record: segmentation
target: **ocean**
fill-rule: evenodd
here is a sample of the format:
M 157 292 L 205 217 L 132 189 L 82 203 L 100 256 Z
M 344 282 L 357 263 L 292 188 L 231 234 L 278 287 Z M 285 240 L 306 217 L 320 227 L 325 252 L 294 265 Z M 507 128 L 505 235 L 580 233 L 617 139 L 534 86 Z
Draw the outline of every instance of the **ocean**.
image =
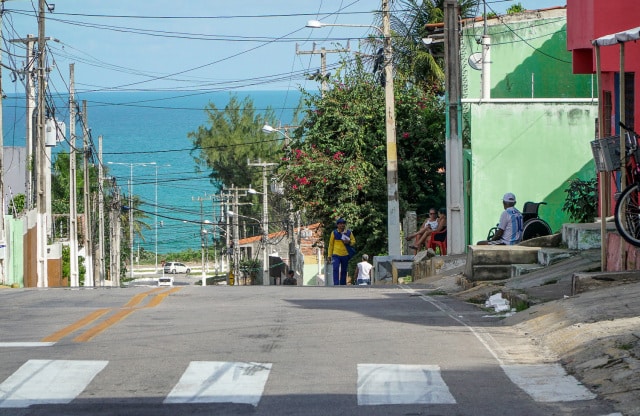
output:
M 128 195 L 131 182 L 133 195 L 138 195 L 142 201 L 141 209 L 149 213 L 148 228 L 142 232 L 144 239 L 135 238 L 133 250 L 141 249 L 161 254 L 189 249 L 200 250 L 200 225 L 188 222 L 220 216 L 219 208 L 210 196 L 219 191 L 209 181 L 207 172 L 198 173 L 191 153 L 191 142 L 186 135 L 202 126 L 207 126 L 207 118 L 204 108 L 210 101 L 222 110 L 234 94 L 240 101 L 247 96 L 251 98 L 257 111 L 261 112 L 268 107 L 272 107 L 280 119 L 271 121 L 272 125 L 290 124 L 301 95 L 298 90 L 290 91 L 191 92 L 111 92 L 75 94 L 81 109 L 83 100 L 87 101 L 87 121 L 96 150 L 98 149 L 98 137 L 102 135 L 103 151 L 103 163 L 109 171 L 104 175 L 114 177 L 123 195 Z M 5 146 L 24 146 L 25 114 L 24 95 L 14 94 L 6 97 L 3 102 L 3 126 Z M 56 119 L 65 122 L 69 132 L 68 98 L 56 99 Z M 69 145 L 62 141 L 52 152 L 69 151 Z M 78 123 L 76 147 L 81 146 L 81 128 Z

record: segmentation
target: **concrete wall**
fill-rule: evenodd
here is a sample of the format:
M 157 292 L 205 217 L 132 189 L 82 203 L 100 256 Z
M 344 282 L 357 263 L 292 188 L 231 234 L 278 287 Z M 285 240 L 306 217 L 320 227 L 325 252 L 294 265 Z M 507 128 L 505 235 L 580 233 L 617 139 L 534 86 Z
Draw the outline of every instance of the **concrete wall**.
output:
M 566 197 L 567 180 L 576 177 L 586 179 L 594 176 L 595 170 L 590 144 L 594 136 L 594 125 L 597 114 L 597 103 L 531 102 L 523 101 L 474 104 L 470 105 L 472 148 L 472 169 L 470 183 L 472 206 L 467 208 L 471 221 L 471 243 L 485 238 L 488 230 L 497 223 L 503 209 L 501 199 L 504 192 L 514 192 L 517 198 L 517 207 L 521 209 L 525 201 L 542 202 L 549 204 L 540 208 L 540 216 L 548 222 L 554 232 L 560 230 L 563 223 L 571 221 L 561 210 Z

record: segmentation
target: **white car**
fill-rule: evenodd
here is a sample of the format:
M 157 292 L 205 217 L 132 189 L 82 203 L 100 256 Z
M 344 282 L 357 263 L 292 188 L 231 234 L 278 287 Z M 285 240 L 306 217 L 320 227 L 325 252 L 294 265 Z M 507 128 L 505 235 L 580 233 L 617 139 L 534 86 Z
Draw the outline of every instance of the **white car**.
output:
M 182 263 L 176 262 L 168 262 L 164 264 L 164 269 L 163 269 L 165 274 L 172 273 L 170 274 L 182 273 L 189 274 L 190 272 L 190 268 Z

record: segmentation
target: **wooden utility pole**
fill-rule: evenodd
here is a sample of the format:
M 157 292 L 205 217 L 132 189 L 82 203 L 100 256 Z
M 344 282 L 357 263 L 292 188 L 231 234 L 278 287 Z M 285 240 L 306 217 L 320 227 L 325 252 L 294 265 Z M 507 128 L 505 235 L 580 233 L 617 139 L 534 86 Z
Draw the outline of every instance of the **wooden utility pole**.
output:
M 85 99 L 82 102 L 82 116 L 83 138 L 83 165 L 84 179 L 83 183 L 84 197 L 85 237 L 84 235 L 85 261 L 86 274 L 84 281 L 84 286 L 91 287 L 95 285 L 93 264 L 92 233 L 90 185 L 89 162 L 90 149 L 89 138 L 89 133 L 87 115 L 87 103 Z
M 458 7 L 457 0 L 445 0 L 445 20 L 444 29 L 445 51 L 445 74 L 447 135 L 446 140 L 446 193 L 447 217 L 447 237 L 448 253 L 453 254 L 461 254 L 465 252 L 465 224 L 463 178 L 462 137 L 461 132 L 461 84 L 460 61 L 460 44 L 458 18 Z
M 70 230 L 69 234 L 70 252 L 70 283 L 71 287 L 79 287 L 79 281 L 78 246 L 77 199 L 77 171 L 76 160 L 77 156 L 76 149 L 76 113 L 75 90 L 74 63 L 69 64 L 70 73 L 69 104 L 70 124 L 69 128 L 70 142 L 69 166 L 70 172 L 70 182 L 69 186 L 70 198 Z
M 296 44 L 296 55 L 305 55 L 310 54 L 312 55 L 319 54 L 321 58 L 321 91 L 323 96 L 328 89 L 326 63 L 326 53 L 341 53 L 350 52 L 350 47 L 348 42 L 346 49 L 338 49 L 328 50 L 323 47 L 318 50 L 316 48 L 316 44 L 314 41 L 312 50 L 308 51 L 303 51 L 299 50 L 298 44 Z

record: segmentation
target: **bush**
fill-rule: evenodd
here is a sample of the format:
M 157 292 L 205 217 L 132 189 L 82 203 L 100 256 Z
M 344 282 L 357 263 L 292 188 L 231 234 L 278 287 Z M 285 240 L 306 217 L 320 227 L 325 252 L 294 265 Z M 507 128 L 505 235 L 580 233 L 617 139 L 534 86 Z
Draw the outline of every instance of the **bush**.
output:
M 581 223 L 593 222 L 597 214 L 597 182 L 595 178 L 587 180 L 582 180 L 577 178 L 569 181 L 569 186 L 565 191 L 567 194 L 562 210 L 567 213 L 572 220 Z

